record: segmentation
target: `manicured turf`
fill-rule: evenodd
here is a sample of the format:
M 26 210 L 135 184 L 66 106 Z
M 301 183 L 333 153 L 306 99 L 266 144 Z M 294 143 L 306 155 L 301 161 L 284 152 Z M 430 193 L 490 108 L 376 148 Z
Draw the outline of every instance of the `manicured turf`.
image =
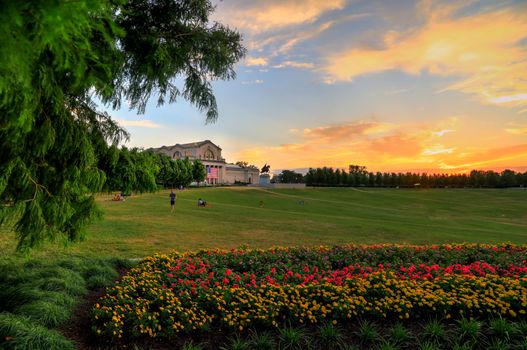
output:
M 230 248 L 246 244 L 252 247 L 331 244 L 344 242 L 379 243 L 385 242 L 425 244 L 459 242 L 503 243 L 527 243 L 527 189 L 432 189 L 428 190 L 390 189 L 318 188 L 275 190 L 241 188 L 203 188 L 178 191 L 175 213 L 170 213 L 169 191 L 134 196 L 123 202 L 113 202 L 110 195 L 102 195 L 97 198 L 105 214 L 104 219 L 90 226 L 86 241 L 69 248 L 77 253 L 92 253 L 105 256 L 142 257 L 160 252 L 191 250 L 203 248 Z M 4 230 L 0 235 L 0 246 L 5 249 L 14 247 L 12 235 Z M 206 208 L 199 208 L 196 201 L 201 197 L 212 205 Z

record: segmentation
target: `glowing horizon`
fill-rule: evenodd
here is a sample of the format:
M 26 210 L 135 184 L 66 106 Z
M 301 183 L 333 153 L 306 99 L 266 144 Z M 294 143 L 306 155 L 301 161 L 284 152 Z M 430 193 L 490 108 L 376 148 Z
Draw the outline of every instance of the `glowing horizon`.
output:
M 519 1 L 488 2 L 484 1 L 457 2 L 424 0 L 411 3 L 374 3 L 363 1 L 330 0 L 323 2 L 312 0 L 234 0 L 218 2 L 214 19 L 238 29 L 244 36 L 249 55 L 237 67 L 238 77 L 235 81 L 213 83 L 221 115 L 216 124 L 205 126 L 199 112 L 184 102 L 161 108 L 148 107 L 146 116 L 138 116 L 124 110 L 112 113 L 132 133 L 131 146 L 150 147 L 209 139 L 222 146 L 227 161 L 243 160 L 258 166 L 268 163 L 275 169 L 301 169 L 323 166 L 347 169 L 348 164 L 361 164 L 375 171 L 423 170 L 428 172 L 461 173 L 476 169 L 527 169 L 527 3 Z

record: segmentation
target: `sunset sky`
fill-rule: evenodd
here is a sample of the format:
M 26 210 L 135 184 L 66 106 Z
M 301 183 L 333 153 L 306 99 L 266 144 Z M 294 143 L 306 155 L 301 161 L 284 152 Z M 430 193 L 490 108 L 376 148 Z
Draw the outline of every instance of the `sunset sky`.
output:
M 142 116 L 125 109 L 110 112 L 132 134 L 128 145 L 147 148 L 209 139 L 222 147 L 224 157 L 230 162 L 245 160 L 260 167 L 265 163 L 271 164 L 271 169 L 298 169 L 321 166 L 346 167 L 350 164 L 366 165 L 371 171 L 424 171 L 459 172 L 475 169 L 527 168 L 527 1 L 464 1 L 450 2 L 428 1 L 262 0 L 225 0 L 218 2 L 214 19 L 237 29 L 243 34 L 248 53 L 246 59 L 237 65 L 237 79 L 230 81 L 213 83 L 221 115 L 216 123 L 205 125 L 205 116 L 185 101 L 157 108 L 154 100 Z

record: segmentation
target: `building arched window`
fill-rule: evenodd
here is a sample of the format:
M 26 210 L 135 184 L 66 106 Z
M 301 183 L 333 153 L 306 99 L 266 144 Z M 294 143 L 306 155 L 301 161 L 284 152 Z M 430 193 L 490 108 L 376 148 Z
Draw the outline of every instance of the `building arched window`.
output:
M 178 151 L 176 151 L 173 155 L 173 157 L 174 159 L 178 158 L 177 159 L 181 158 L 181 153 Z
M 209 149 L 207 149 L 204 154 L 204 158 L 207 159 L 214 159 L 214 155 L 212 151 Z

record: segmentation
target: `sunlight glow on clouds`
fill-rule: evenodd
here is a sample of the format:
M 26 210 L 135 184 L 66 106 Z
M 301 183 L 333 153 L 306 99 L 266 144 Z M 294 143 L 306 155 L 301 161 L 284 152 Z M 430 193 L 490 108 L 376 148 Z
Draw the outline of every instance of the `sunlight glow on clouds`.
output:
M 301 62 L 289 61 L 285 61 L 277 65 L 274 65 L 273 68 L 282 68 L 286 67 L 301 68 L 309 69 L 314 67 L 314 64 L 312 63 Z
M 161 125 L 156 123 L 151 120 L 134 120 L 116 119 L 117 122 L 122 126 L 148 128 L 161 128 Z
M 288 165 L 294 167 L 301 167 L 307 163 L 313 166 L 334 166 L 345 167 L 350 162 L 377 166 L 386 168 L 386 164 L 394 164 L 402 162 L 410 163 L 421 157 L 421 164 L 430 162 L 424 156 L 442 153 L 436 149 L 436 153 L 427 150 L 426 146 L 431 138 L 431 128 L 413 128 L 407 125 L 398 125 L 371 120 L 360 120 L 355 122 L 337 125 L 328 125 L 300 130 L 294 129 L 289 131 L 299 142 L 274 146 L 256 147 L 238 153 L 238 159 L 250 159 L 256 162 L 267 162 L 271 154 L 276 167 L 284 167 Z
M 433 134 L 439 137 L 441 137 L 447 133 L 454 132 L 455 130 L 448 129 L 444 129 L 442 130 L 433 132 Z
M 427 22 L 423 26 L 409 32 L 400 33 L 388 30 L 384 37 L 384 45 L 381 49 L 353 47 L 328 56 L 324 70 L 328 75 L 329 81 L 349 81 L 358 76 L 390 70 L 401 70 L 411 74 L 418 74 L 424 71 L 441 76 L 449 75 L 465 77 L 460 81 L 447 87 L 442 91 L 455 90 L 478 95 L 483 103 L 517 106 L 527 105 L 527 49 L 518 43 L 527 36 L 527 10 L 522 12 L 517 9 L 501 10 L 461 17 L 455 17 L 442 6 L 429 10 Z
M 314 128 L 297 129 L 295 128 L 288 130 L 295 142 L 285 144 L 251 148 L 237 153 L 238 159 L 249 159 L 256 163 L 272 163 L 274 168 L 304 168 L 308 163 L 310 167 L 327 166 L 346 168 L 350 163 L 365 165 L 375 171 L 395 171 L 403 169 L 431 169 L 437 171 L 446 171 L 463 172 L 470 171 L 472 167 L 520 165 L 527 154 L 527 144 L 497 147 L 490 145 L 478 145 L 478 147 L 459 147 L 457 141 L 437 143 L 437 138 L 455 131 L 451 129 L 439 129 L 445 125 L 455 125 L 458 119 L 452 117 L 433 123 L 418 125 L 386 123 L 375 120 L 361 120 L 349 123 L 333 125 L 326 125 Z
M 347 1 L 343 0 L 291 0 L 287 1 L 279 0 L 268 0 L 259 2 L 237 1 L 231 1 L 220 8 L 220 15 L 224 15 L 227 19 L 227 22 L 235 27 L 248 29 L 250 32 L 257 33 L 265 31 L 314 21 L 323 13 L 327 11 L 342 9 Z
M 264 66 L 268 64 L 268 60 L 264 57 L 247 57 L 244 62 L 245 65 L 248 66 Z
M 216 124 L 203 127 L 195 107 L 179 104 L 161 116 L 148 115 L 152 120 L 123 120 L 121 124 L 130 126 L 135 145 L 150 147 L 160 142 L 170 144 L 210 139 L 221 144 L 228 160 L 244 160 L 260 166 L 267 162 L 275 169 L 287 169 L 329 166 L 346 168 L 349 163 L 365 165 L 373 171 L 397 171 L 416 170 L 465 172 L 474 168 L 527 167 L 527 2 L 523 0 L 490 1 L 486 0 L 453 1 L 446 0 L 371 1 L 367 0 L 215 0 L 216 9 L 214 19 L 240 31 L 248 51 L 246 58 L 237 65 L 238 81 L 213 83 L 221 116 Z

